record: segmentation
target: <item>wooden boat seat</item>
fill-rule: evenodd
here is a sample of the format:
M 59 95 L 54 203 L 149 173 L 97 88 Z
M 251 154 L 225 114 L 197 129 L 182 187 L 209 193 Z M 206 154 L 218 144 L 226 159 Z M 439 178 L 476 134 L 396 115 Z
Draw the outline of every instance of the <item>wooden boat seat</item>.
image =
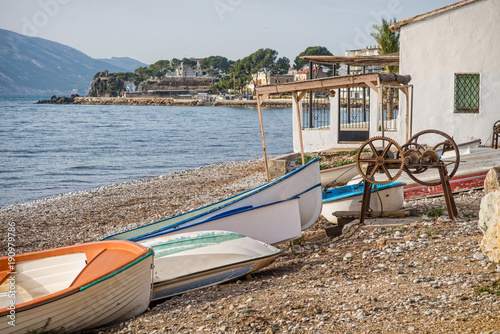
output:
M 17 291 L 16 296 L 17 304 L 29 301 L 51 294 L 69 287 L 74 280 L 87 264 L 85 253 L 73 253 L 64 255 L 17 263 L 16 264 L 15 282 Z M 0 287 L 0 308 L 7 307 L 10 301 L 8 294 L 10 286 L 10 282 L 6 279 Z
M 120 267 L 128 263 L 133 258 L 134 254 L 129 251 L 120 249 L 104 249 L 90 260 L 86 267 L 82 269 L 69 286 L 74 286 L 85 285 L 99 278 L 102 273 L 102 268 Z

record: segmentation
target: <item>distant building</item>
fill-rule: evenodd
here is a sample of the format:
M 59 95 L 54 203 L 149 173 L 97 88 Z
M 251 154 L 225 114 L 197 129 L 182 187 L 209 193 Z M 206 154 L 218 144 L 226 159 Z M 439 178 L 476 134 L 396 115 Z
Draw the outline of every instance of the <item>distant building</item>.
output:
M 366 46 L 365 48 L 361 49 L 350 50 L 346 50 L 344 55 L 347 57 L 364 56 L 372 56 L 381 55 L 380 50 L 378 46 Z M 363 67 L 350 66 L 349 71 L 347 65 L 342 64 L 338 70 L 338 75 L 342 75 L 351 74 L 356 74 L 363 73 Z M 382 67 L 378 66 L 365 66 L 365 73 L 378 72 L 382 71 Z
M 193 57 L 189 58 L 189 60 L 194 61 L 196 61 L 196 66 L 191 67 L 183 64 L 182 63 L 176 68 L 175 72 L 175 76 L 178 77 L 200 77 L 204 76 L 200 63 L 203 58 L 194 58 Z
M 294 81 L 304 81 L 309 79 L 309 68 L 307 64 L 302 70 L 294 74 Z M 320 66 L 314 66 L 312 75 L 313 74 L 312 79 L 317 79 L 327 77 L 327 71 L 326 73 L 324 67 Z
M 286 83 L 293 82 L 294 76 L 290 74 L 280 74 L 276 75 L 276 74 L 271 75 L 270 72 L 266 73 L 260 70 L 258 73 L 252 75 L 252 81 L 247 85 L 247 89 L 253 94 L 255 89 L 255 85 L 257 86 L 274 85 Z

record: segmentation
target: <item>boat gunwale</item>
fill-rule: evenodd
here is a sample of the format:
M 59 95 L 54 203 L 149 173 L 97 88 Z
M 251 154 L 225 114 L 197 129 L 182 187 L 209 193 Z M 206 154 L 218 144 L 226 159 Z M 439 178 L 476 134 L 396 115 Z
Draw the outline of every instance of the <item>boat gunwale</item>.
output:
M 102 240 L 136 240 L 137 238 L 141 238 L 145 236 L 155 234 L 169 227 L 163 227 L 124 239 L 112 239 L 123 234 L 141 229 L 158 224 L 173 219 L 177 217 L 181 217 L 190 213 L 198 211 L 203 211 L 202 212 L 192 217 L 187 218 L 170 225 L 178 225 L 200 217 L 228 206 L 238 201 L 246 198 L 254 194 L 256 194 L 268 188 L 289 178 L 294 175 L 304 171 L 315 163 L 319 162 L 319 158 L 315 158 L 301 167 L 286 174 L 277 179 L 272 180 L 261 185 L 217 202 L 174 216 L 145 225 L 111 235 Z M 212 209 L 204 212 L 203 209 L 212 207 Z M 228 201 L 226 203 L 217 206 L 217 204 Z M 314 188 L 321 185 L 321 183 L 317 183 L 319 184 L 311 188 Z
M 154 255 L 154 253 L 152 249 L 130 241 L 108 240 L 110 241 L 100 241 L 75 245 L 29 253 L 15 255 L 16 263 L 20 263 L 28 261 L 41 259 L 49 257 L 43 255 L 55 253 L 55 256 L 84 252 L 87 256 L 88 253 L 81 250 L 87 248 L 95 248 L 102 243 L 104 248 L 108 244 L 114 244 L 118 246 L 128 245 L 125 247 L 108 248 L 110 249 L 127 249 L 132 253 L 134 248 L 137 250 L 134 257 L 119 267 L 110 269 L 90 282 L 86 282 L 75 286 L 73 284 L 66 288 L 39 298 L 17 304 L 15 306 L 16 313 L 28 310 L 48 304 L 85 290 L 91 286 L 97 284 L 113 277 L 136 264 Z M 10 311 L 9 306 L 0 310 L 0 316 L 8 315 Z M 8 256 L 0 258 L 0 261 L 8 259 Z M 72 250 L 69 252 L 57 254 L 67 250 Z M 18 261 L 19 257 L 28 259 Z M 81 270 L 85 270 L 91 261 Z M 11 272 L 11 274 L 17 275 L 17 272 Z
M 165 227 L 165 228 L 158 230 L 154 233 L 144 235 L 140 235 L 133 239 L 134 242 L 139 242 L 145 240 L 151 239 L 157 237 L 170 233 L 174 231 L 181 231 L 181 230 L 196 226 L 216 220 L 221 219 L 240 214 L 249 212 L 255 210 L 290 201 L 299 199 L 299 196 L 293 196 L 291 198 L 275 202 L 269 203 L 259 206 L 251 208 L 247 210 L 231 213 L 227 212 L 227 215 L 223 215 L 224 213 L 219 216 L 210 217 L 206 220 L 188 225 L 175 228 L 174 227 L 180 224 L 173 224 Z
M 332 189 L 327 191 L 326 194 L 324 191 L 323 194 L 327 197 L 322 199 L 322 203 L 328 203 L 343 199 L 346 199 L 352 197 L 359 196 L 363 194 L 364 185 L 365 183 L 363 181 L 363 187 L 360 187 L 359 190 L 349 191 L 346 190 L 345 194 L 336 196 L 333 198 L 328 198 L 328 193 L 336 189 L 343 188 L 341 187 Z M 403 182 L 394 182 L 389 184 L 381 185 L 377 185 L 378 191 L 381 191 L 390 189 L 402 186 L 404 187 L 407 184 Z M 371 192 L 377 191 L 376 189 L 372 188 Z M 347 187 L 351 187 L 354 185 L 350 185 L 348 186 L 344 186 Z
M 153 291 L 155 286 L 161 286 L 166 285 L 179 280 L 182 280 L 191 276 L 203 275 L 211 272 L 212 271 L 216 271 L 234 266 L 238 266 L 248 264 L 252 262 L 257 262 L 265 259 L 274 258 L 270 261 L 274 261 L 278 257 L 279 257 L 284 250 L 275 247 L 271 245 L 265 244 L 266 245 L 274 248 L 278 251 L 273 252 L 275 253 L 268 254 L 237 262 L 235 262 L 221 266 L 211 268 L 177 277 L 163 281 L 153 282 Z M 169 296 L 159 298 L 159 299 L 168 298 Z M 205 287 L 199 287 L 204 288 Z

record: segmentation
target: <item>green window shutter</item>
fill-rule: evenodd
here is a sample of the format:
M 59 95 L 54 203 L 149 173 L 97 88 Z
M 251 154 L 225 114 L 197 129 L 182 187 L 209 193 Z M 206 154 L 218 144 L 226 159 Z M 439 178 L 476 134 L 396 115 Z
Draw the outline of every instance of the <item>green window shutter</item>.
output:
M 455 90 L 454 88 L 455 113 L 479 113 L 480 87 L 480 78 L 479 74 L 455 74 Z

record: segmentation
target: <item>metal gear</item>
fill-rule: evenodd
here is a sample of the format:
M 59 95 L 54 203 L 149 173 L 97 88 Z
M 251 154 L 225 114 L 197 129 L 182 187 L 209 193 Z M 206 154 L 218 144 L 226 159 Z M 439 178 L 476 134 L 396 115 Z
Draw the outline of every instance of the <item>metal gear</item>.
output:
M 420 184 L 430 186 L 436 186 L 441 184 L 441 180 L 433 181 L 423 181 L 417 178 L 415 175 L 421 173 L 431 167 L 436 167 L 440 163 L 445 165 L 448 170 L 448 166 L 454 166 L 450 173 L 448 173 L 448 179 L 451 179 L 457 171 L 460 160 L 460 156 L 458 147 L 452 138 L 442 131 L 430 129 L 419 132 L 412 136 L 409 140 L 403 147 L 413 145 L 422 147 L 425 147 L 417 142 L 425 135 L 438 135 L 445 138 L 444 140 L 435 145 L 432 149 L 428 149 L 421 153 L 426 155 L 425 158 L 434 163 L 428 163 L 421 161 L 420 167 L 413 170 L 405 167 L 405 171 L 411 179 Z M 455 159 L 452 161 L 442 162 L 438 150 L 441 150 L 441 156 L 444 152 L 451 151 L 455 151 Z M 426 153 L 425 152 L 434 151 L 434 153 Z
M 387 184 L 395 181 L 401 174 L 405 165 L 402 156 L 403 156 L 403 152 L 400 146 L 392 139 L 385 137 L 373 137 L 364 142 L 359 149 L 356 158 L 356 164 L 358 171 L 365 181 L 379 185 Z M 386 175 L 387 180 L 375 180 L 374 174 L 378 172 Z M 367 158 L 362 156 L 367 145 L 372 154 Z M 373 145 L 377 141 L 382 141 L 381 145 Z M 396 155 L 391 149 L 393 146 L 397 151 Z M 390 171 L 396 169 L 397 171 L 392 175 Z M 382 149 L 375 148 L 376 146 L 382 147 L 386 147 Z M 388 146 L 384 146 L 385 142 L 387 142 Z M 366 171 L 363 165 L 366 165 Z
M 439 162 L 440 158 L 438 153 L 433 149 L 428 149 L 424 151 L 421 158 L 421 163 L 425 165 L 431 166 L 436 164 Z

